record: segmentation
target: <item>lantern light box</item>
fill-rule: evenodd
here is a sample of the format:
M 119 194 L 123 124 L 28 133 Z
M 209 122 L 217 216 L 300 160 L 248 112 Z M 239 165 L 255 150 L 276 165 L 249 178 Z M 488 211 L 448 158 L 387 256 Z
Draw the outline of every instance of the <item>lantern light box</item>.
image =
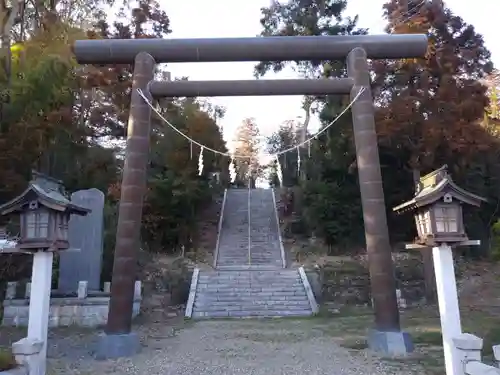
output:
M 89 209 L 76 205 L 68 199 L 62 182 L 37 172 L 33 172 L 33 178 L 24 192 L 14 199 L 0 206 L 0 215 L 19 214 L 21 227 L 20 236 L 16 247 L 21 250 L 32 251 L 44 250 L 55 251 L 69 249 L 68 234 L 68 224 L 71 214 L 85 215 L 91 211 Z
M 471 193 L 461 188 L 454 183 L 451 177 L 448 173 L 446 164 L 444 166 L 420 178 L 416 188 L 416 193 L 413 199 L 398 206 L 392 209 L 397 213 L 413 212 L 415 219 L 418 235 L 416 243 L 430 247 L 437 246 L 441 243 L 456 243 L 468 241 L 464 226 L 463 219 L 462 205 L 466 204 L 479 207 L 486 199 Z

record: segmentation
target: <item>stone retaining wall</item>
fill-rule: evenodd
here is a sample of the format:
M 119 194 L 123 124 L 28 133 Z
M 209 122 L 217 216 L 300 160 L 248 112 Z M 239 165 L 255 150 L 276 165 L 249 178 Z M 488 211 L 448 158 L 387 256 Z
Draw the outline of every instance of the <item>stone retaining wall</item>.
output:
M 329 305 L 340 306 L 367 306 L 371 305 L 371 294 L 369 273 L 365 259 L 353 259 L 334 262 L 327 262 L 320 266 L 312 267 L 308 269 L 308 277 L 312 286 L 318 301 Z M 411 305 L 420 303 L 424 296 L 425 288 L 421 262 L 417 257 L 411 257 L 396 258 L 394 263 L 397 283 L 397 287 L 400 291 L 401 297 L 405 305 Z
M 0 375 L 28 375 L 29 373 L 27 368 L 25 367 L 18 367 L 13 369 L 4 371 L 0 371 Z
M 106 283 L 103 291 L 87 291 L 87 281 L 80 281 L 78 292 L 75 296 L 67 295 L 61 296 L 57 290 L 52 291 L 51 302 L 49 316 L 49 327 L 57 327 L 74 325 L 78 326 L 93 327 L 101 326 L 106 324 L 109 308 L 110 292 L 110 283 Z M 29 293 L 30 287 L 28 282 L 24 298 L 16 298 L 18 284 L 15 282 L 8 283 L 6 298 L 3 302 L 3 313 L 2 326 L 27 326 L 29 313 Z M 141 290 L 141 282 L 136 280 L 134 295 L 133 313 L 132 317 L 134 318 L 139 314 L 142 299 Z

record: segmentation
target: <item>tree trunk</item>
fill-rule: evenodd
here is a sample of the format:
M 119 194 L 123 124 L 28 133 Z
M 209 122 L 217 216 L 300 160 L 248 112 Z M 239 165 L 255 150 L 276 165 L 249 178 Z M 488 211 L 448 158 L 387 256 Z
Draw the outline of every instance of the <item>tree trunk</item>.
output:
M 8 6 L 5 0 L 0 2 L 0 23 L 1 21 L 0 30 L 1 34 L 0 39 L 1 43 L 1 47 L 3 54 L 2 67 L 5 74 L 5 83 L 7 88 L 9 88 L 11 84 L 11 65 L 12 61 L 11 44 L 11 32 L 22 5 L 23 1 L 13 1 L 11 7 Z M 11 97 L 8 96 L 0 98 L 0 124 L 4 124 L 5 104 L 9 103 Z
M 305 102 L 303 107 L 305 112 L 305 119 L 302 127 L 301 132 L 300 142 L 303 143 L 307 140 L 308 128 L 310 122 L 311 116 L 311 109 L 313 102 L 313 98 L 305 98 Z M 301 167 L 299 171 L 299 181 L 304 182 L 307 180 L 306 162 L 302 161 Z M 309 145 L 303 144 L 302 149 L 309 147 Z M 305 154 L 301 151 L 301 157 Z
M 421 254 L 423 266 L 423 271 L 425 290 L 425 299 L 428 304 L 432 304 L 436 302 L 437 293 L 436 292 L 436 284 L 432 252 L 432 248 L 425 248 L 421 250 Z M 420 170 L 413 168 L 413 178 L 416 189 L 420 179 Z
M 432 304 L 436 302 L 437 295 L 436 288 L 436 284 L 434 268 L 433 262 L 432 249 L 430 248 L 426 248 L 421 250 L 423 266 L 424 271 L 425 293 L 425 299 L 428 304 Z

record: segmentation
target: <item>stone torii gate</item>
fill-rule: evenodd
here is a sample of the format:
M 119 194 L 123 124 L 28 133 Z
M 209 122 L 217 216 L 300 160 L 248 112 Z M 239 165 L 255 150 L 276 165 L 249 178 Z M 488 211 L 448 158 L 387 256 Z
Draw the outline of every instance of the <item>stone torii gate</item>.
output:
M 196 39 L 78 40 L 74 45 L 74 53 L 79 64 L 134 64 L 134 69 L 125 161 L 123 174 L 108 322 L 97 351 L 98 357 L 109 358 L 133 355 L 139 348 L 138 338 L 131 329 L 132 306 L 143 202 L 149 153 L 151 109 L 136 90 L 140 88 L 149 99 L 165 97 L 281 95 L 312 95 L 349 94 L 353 99 L 363 90 L 352 107 L 354 133 L 365 230 L 365 235 L 375 315 L 375 328 L 369 338 L 369 345 L 377 351 L 392 353 L 411 351 L 411 341 L 406 333 L 401 332 L 395 289 L 395 284 L 380 167 L 368 62 L 367 59 L 391 59 L 424 57 L 427 49 L 427 36 L 419 34 L 391 35 L 268 37 Z M 197 81 L 153 82 L 155 63 L 254 61 L 342 60 L 347 58 L 348 78 L 304 80 L 212 81 Z

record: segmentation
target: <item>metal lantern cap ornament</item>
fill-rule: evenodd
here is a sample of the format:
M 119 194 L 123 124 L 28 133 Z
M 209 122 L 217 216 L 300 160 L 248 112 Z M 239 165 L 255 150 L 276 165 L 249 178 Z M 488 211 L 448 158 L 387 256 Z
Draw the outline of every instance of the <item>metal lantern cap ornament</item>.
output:
M 415 243 L 431 247 L 437 246 L 441 243 L 448 243 L 450 244 L 468 241 L 464 226 L 463 219 L 462 204 L 466 204 L 479 207 L 481 203 L 486 201 L 486 199 L 466 191 L 455 184 L 452 179 L 447 170 L 447 165 L 444 166 L 420 178 L 416 188 L 416 193 L 413 199 L 393 208 L 396 213 L 414 212 L 418 235 Z
M 16 213 L 20 214 L 20 236 L 16 247 L 21 250 L 32 251 L 44 250 L 53 251 L 69 249 L 68 234 L 68 224 L 71 213 L 83 216 L 90 212 L 89 209 L 76 205 L 68 199 L 62 182 L 37 172 L 32 171 L 33 178 L 29 183 L 28 188 L 20 195 L 14 199 L 0 206 L 0 215 L 6 215 Z

